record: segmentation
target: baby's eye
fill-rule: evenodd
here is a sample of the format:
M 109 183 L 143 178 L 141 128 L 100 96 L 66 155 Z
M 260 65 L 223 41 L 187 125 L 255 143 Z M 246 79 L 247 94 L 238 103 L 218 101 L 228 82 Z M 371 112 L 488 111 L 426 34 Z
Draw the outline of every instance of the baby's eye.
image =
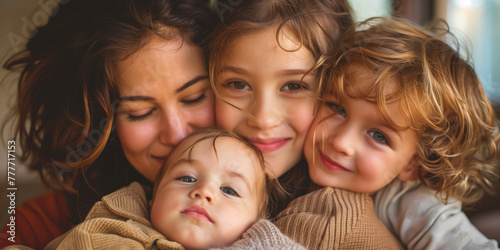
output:
M 288 83 L 280 89 L 283 91 L 294 91 L 303 90 L 301 89 L 306 88 L 302 85 L 304 84 L 298 83 Z
M 227 187 L 221 187 L 220 190 L 225 193 L 232 196 L 236 196 L 239 197 L 239 195 L 234 189 Z
M 178 178 L 175 180 L 179 180 L 183 182 L 192 183 L 196 182 L 196 178 L 189 176 L 183 176 Z
M 346 117 L 346 111 L 341 107 L 335 103 L 330 102 L 325 104 L 330 107 L 333 111 L 340 115 L 344 117 Z
M 231 88 L 239 90 L 250 90 L 250 88 L 247 83 L 246 83 L 242 81 L 233 81 L 226 83 L 225 86 Z
M 384 144 L 388 144 L 388 141 L 385 135 L 380 132 L 376 131 L 371 131 L 367 133 L 376 141 L 376 142 Z

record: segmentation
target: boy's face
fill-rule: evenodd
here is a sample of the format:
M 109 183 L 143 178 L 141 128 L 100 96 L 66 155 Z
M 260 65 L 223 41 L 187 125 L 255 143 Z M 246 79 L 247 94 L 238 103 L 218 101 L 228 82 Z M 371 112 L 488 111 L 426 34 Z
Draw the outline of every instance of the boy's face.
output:
M 231 244 L 239 238 L 247 228 L 251 226 L 257 218 L 259 200 L 264 180 L 260 179 L 263 175 L 256 153 L 235 139 L 224 137 L 217 138 L 215 145 L 216 154 L 213 147 L 213 139 L 207 139 L 197 143 L 192 149 L 190 158 L 188 157 L 189 151 L 182 152 L 200 137 L 194 137 L 182 142 L 179 146 L 179 150 L 174 151 L 173 159 L 169 162 L 169 168 L 164 175 L 158 187 L 151 211 L 151 220 L 155 228 L 170 240 L 178 242 L 187 248 L 205 248 Z
M 304 151 L 309 167 L 310 178 L 318 185 L 341 188 L 357 192 L 372 193 L 382 188 L 397 177 L 404 180 L 413 178 L 417 166 L 413 158 L 416 152 L 417 142 L 417 137 L 413 130 L 407 129 L 399 131 L 391 127 L 383 118 L 375 104 L 362 99 L 356 99 L 344 93 L 340 104 L 336 97 L 332 95 L 326 97 L 313 123 L 306 139 Z M 363 67 L 351 68 L 357 75 L 353 76 L 347 91 L 351 88 L 363 89 L 373 83 L 373 76 L 369 70 Z M 399 100 L 387 104 L 388 115 L 397 125 L 405 127 L 409 125 L 402 114 Z M 386 89 L 386 94 L 390 93 L 395 90 L 396 85 L 394 79 L 388 82 Z M 338 108 L 339 112 L 335 113 Z
M 313 120 L 314 91 L 317 84 L 316 73 L 308 73 L 315 63 L 312 55 L 304 46 L 300 47 L 298 43 L 291 39 L 291 35 L 287 33 L 280 35 L 280 45 L 276 40 L 276 28 L 269 28 L 264 30 L 250 33 L 236 39 L 227 53 L 227 57 L 216 76 L 215 88 L 222 98 L 216 101 L 216 119 L 217 125 L 245 137 L 261 150 L 272 171 L 268 174 L 273 177 L 279 177 L 294 166 L 302 158 L 304 141 L 308 130 Z

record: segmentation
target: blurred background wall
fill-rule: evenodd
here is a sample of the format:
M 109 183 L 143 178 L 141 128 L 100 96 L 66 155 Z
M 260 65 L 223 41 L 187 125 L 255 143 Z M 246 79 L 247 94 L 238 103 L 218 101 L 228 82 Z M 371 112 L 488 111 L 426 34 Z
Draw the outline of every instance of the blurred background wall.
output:
M 422 25 L 435 18 L 441 18 L 448 21 L 453 33 L 463 40 L 472 54 L 472 62 L 489 96 L 494 103 L 500 103 L 500 27 L 500 0 L 349 0 L 353 8 L 356 20 L 360 21 L 375 16 L 383 16 L 392 15 L 406 18 Z M 24 44 L 33 32 L 36 31 L 36 27 L 45 24 L 59 0 L 0 0 L 0 61 L 2 65 L 8 56 L 22 49 Z M 491 238 L 495 238 L 500 241 L 500 221 L 493 218 L 499 218 L 500 204 L 500 195 L 488 196 L 474 208 L 466 210 L 468 214 L 478 226 Z M 15 178 L 18 189 L 16 193 L 16 202 L 18 206 L 27 198 L 49 191 L 42 185 L 37 173 L 29 172 L 20 160 L 16 160 Z M 17 74 L 0 69 L 0 123 L 13 121 L 6 116 L 12 108 L 16 89 Z M 2 184 L 0 193 L 4 194 L 7 171 L 7 140 L 12 139 L 12 133 L 3 131 L 3 136 L 0 142 L 0 179 Z M 0 227 L 7 221 L 7 208 L 6 197 L 2 194 L 0 208 Z M 496 235 L 487 234 L 491 231 L 497 231 Z M 15 154 L 20 154 L 18 147 Z

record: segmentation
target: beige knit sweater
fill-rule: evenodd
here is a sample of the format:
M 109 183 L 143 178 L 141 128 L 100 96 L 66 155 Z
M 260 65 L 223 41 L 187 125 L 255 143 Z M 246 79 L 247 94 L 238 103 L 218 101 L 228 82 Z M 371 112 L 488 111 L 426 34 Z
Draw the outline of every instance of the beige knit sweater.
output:
M 368 194 L 356 193 L 345 190 L 333 188 L 323 188 L 292 201 L 287 208 L 276 217 L 274 224 L 285 234 L 297 242 L 309 249 L 403 249 L 402 245 L 389 231 L 376 216 L 371 198 Z
M 149 219 L 149 213 L 148 204 L 144 190 L 139 183 L 135 182 L 130 185 L 108 195 L 94 205 L 84 222 L 80 224 L 65 234 L 57 238 L 48 244 L 45 249 L 185 249 L 178 243 L 167 240 L 164 236 L 154 229 Z M 305 249 L 281 233 L 270 221 L 260 220 L 245 232 L 242 238 L 232 245 L 222 249 Z

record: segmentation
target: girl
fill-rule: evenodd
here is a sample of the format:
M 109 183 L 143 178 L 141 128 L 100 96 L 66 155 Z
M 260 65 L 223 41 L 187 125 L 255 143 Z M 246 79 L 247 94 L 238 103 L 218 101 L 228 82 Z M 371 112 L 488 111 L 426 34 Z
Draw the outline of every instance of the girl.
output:
M 410 249 L 463 248 L 494 249 L 498 248 L 497 241 L 487 239 L 474 228 L 460 210 L 460 201 L 468 203 L 475 202 L 486 192 L 493 192 L 498 170 L 496 159 L 500 137 L 494 112 L 472 67 L 454 49 L 420 28 L 398 19 L 373 19 L 361 24 L 357 30 L 346 35 L 342 41 L 345 46 L 334 56 L 327 60 L 324 73 L 327 80 L 321 91 L 319 111 L 307 137 L 304 150 L 309 167 L 310 178 L 315 184 L 369 194 L 375 194 L 375 207 L 379 216 L 391 231 L 400 237 L 401 242 Z M 292 207 L 301 205 L 297 201 L 278 216 L 277 225 L 288 225 L 305 218 L 297 216 L 302 212 Z M 307 235 L 300 235 L 285 226 L 280 228 L 300 243 L 308 242 Z M 300 202 L 314 203 L 313 194 Z M 302 230 L 314 229 L 315 225 L 309 225 Z
M 307 181 L 303 173 L 304 167 L 300 162 L 303 157 L 302 150 L 305 137 L 313 118 L 313 98 L 318 82 L 318 67 L 322 60 L 322 55 L 335 48 L 342 34 L 353 22 L 347 1 L 285 0 L 271 1 L 242 1 L 236 8 L 222 17 L 223 21 L 216 29 L 210 51 L 210 78 L 216 98 L 216 125 L 235 132 L 250 141 L 261 150 L 272 171 L 270 175 L 279 179 L 282 184 L 293 196 L 297 196 L 307 184 L 300 184 Z M 286 200 L 274 203 L 284 208 Z M 274 214 L 280 208 L 271 208 Z
M 208 1 L 136 0 L 119 1 L 112 0 L 100 1 L 63 1 L 45 26 L 39 28 L 27 44 L 26 50 L 10 58 L 4 67 L 8 69 L 22 69 L 15 113 L 17 120 L 16 135 L 23 154 L 21 159 L 29 159 L 28 167 L 37 171 L 53 192 L 33 199 L 16 208 L 16 237 L 14 243 L 2 237 L 0 247 L 10 244 L 22 244 L 38 249 L 82 220 L 94 203 L 107 194 L 135 181 L 150 187 L 159 168 L 174 146 L 184 137 L 199 128 L 214 125 L 212 93 L 208 79 L 203 50 L 215 23 L 215 17 L 208 6 Z M 7 236 L 7 226 L 0 235 Z

